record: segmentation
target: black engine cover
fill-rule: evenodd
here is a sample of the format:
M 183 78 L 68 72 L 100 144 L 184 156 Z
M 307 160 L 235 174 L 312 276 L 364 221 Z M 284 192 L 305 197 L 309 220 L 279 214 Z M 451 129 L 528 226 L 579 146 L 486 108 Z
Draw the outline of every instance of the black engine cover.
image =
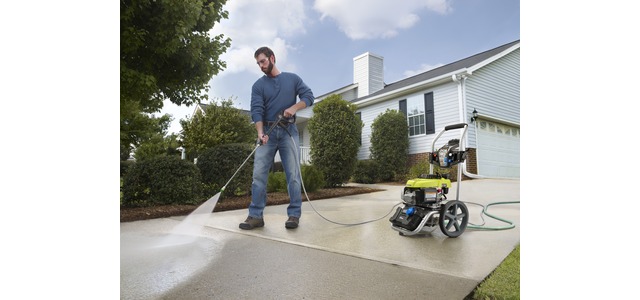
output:
M 402 228 L 406 229 L 410 231 L 414 231 L 418 226 L 424 217 L 425 213 L 424 208 L 416 206 L 409 206 L 409 205 L 402 208 L 398 207 L 395 212 L 393 216 L 389 220 L 393 226 Z

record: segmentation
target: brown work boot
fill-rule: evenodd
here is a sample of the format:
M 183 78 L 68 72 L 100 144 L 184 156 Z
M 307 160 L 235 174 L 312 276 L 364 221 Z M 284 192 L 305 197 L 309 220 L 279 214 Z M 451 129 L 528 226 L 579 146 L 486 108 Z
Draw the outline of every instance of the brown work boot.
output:
M 286 222 L 285 225 L 286 228 L 289 229 L 297 228 L 299 224 L 299 217 L 296 217 L 290 216 Z
M 252 229 L 256 227 L 262 227 L 264 226 L 264 222 L 263 219 L 256 218 L 249 216 L 248 216 L 246 220 L 242 223 L 239 224 L 239 228 L 241 229 L 248 230 Z

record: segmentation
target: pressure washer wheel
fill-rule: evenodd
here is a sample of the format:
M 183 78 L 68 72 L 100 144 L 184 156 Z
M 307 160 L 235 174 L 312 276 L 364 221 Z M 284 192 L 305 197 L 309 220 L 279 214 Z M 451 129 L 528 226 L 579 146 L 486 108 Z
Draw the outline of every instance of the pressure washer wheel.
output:
M 463 202 L 457 200 L 453 200 L 448 202 L 444 205 L 441 208 L 439 223 L 442 232 L 449 237 L 455 238 L 461 235 L 465 230 L 467 226 L 469 218 L 468 210 L 466 206 Z

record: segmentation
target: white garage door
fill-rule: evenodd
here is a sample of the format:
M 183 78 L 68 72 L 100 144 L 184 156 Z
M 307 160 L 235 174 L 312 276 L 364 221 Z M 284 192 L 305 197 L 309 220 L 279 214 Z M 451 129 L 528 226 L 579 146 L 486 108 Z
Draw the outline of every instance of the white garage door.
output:
M 478 119 L 477 144 L 477 153 L 478 175 L 493 177 L 516 178 L 520 177 L 519 143 L 520 137 L 520 128 L 491 121 Z

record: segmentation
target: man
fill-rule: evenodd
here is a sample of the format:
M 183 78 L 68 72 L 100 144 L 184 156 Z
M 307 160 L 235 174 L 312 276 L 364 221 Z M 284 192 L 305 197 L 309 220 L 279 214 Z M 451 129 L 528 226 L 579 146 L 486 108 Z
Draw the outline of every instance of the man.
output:
M 276 151 L 279 151 L 286 177 L 290 203 L 287 209 L 288 218 L 284 225 L 288 229 L 298 228 L 302 205 L 298 152 L 298 142 L 299 136 L 297 128 L 294 122 L 281 122 L 266 136 L 267 131 L 278 121 L 280 115 L 286 118 L 293 118 L 297 111 L 306 107 L 313 105 L 314 97 L 311 90 L 297 74 L 286 72 L 281 72 L 276 65 L 276 57 L 272 50 L 267 47 L 261 47 L 255 51 L 254 56 L 258 65 L 265 74 L 253 84 L 251 98 L 251 115 L 256 127 L 258 139 L 262 145 L 256 149 L 254 163 L 252 189 L 252 201 L 248 208 L 249 212 L 247 219 L 238 226 L 246 230 L 264 226 L 263 211 L 266 205 L 266 192 L 268 173 L 272 165 Z

